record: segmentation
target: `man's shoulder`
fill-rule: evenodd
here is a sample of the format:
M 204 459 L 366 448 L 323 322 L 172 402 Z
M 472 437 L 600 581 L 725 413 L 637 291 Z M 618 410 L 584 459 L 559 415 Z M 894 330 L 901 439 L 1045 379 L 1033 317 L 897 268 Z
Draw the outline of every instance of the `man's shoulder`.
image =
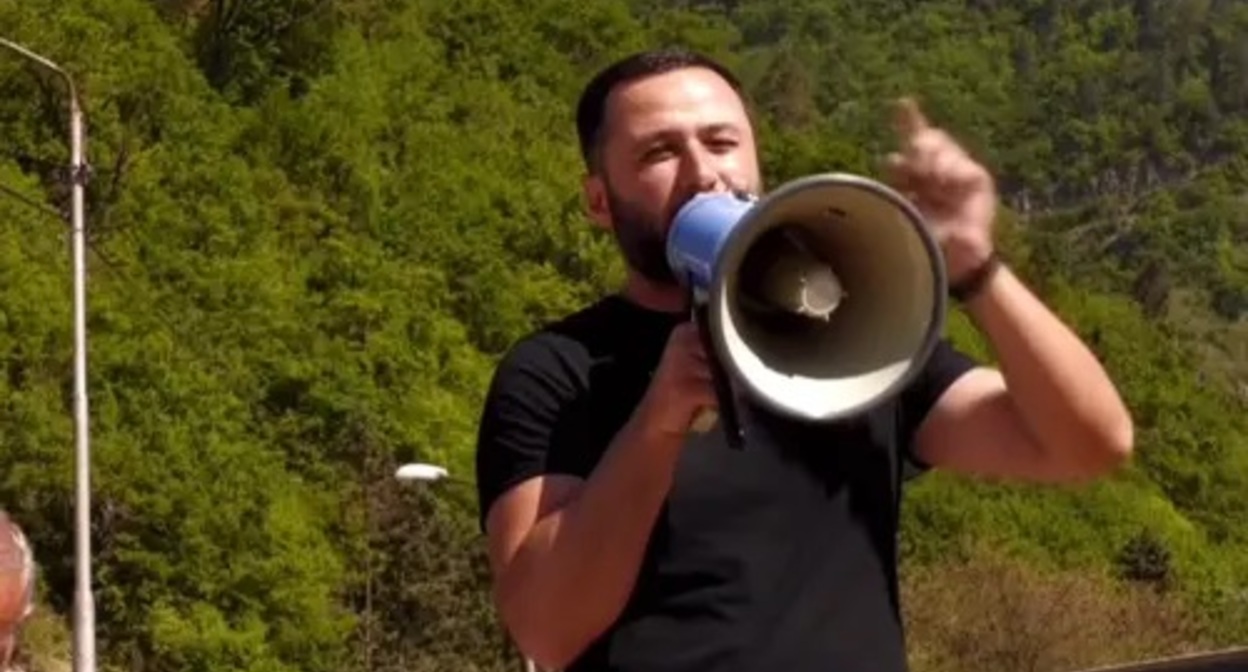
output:
M 560 349 L 577 348 L 592 350 L 601 343 L 611 340 L 618 330 L 619 314 L 615 301 L 610 297 L 604 297 L 581 308 L 544 323 L 526 334 L 517 341 L 513 349 L 532 349 L 551 348 Z
M 541 474 L 564 473 L 582 477 L 590 471 L 596 457 L 590 437 L 591 421 L 586 409 L 591 378 L 601 350 L 610 350 L 609 340 L 619 336 L 618 318 L 610 314 L 613 308 L 606 298 L 544 324 L 515 340 L 499 359 L 480 415 L 476 454 L 476 467 L 482 530 L 486 513 L 499 496 L 517 483 Z
M 519 375 L 581 375 L 594 361 L 613 349 L 620 335 L 618 312 L 611 298 L 607 296 L 579 309 L 539 325 L 513 342 L 503 354 L 498 363 L 496 377 L 503 378 Z

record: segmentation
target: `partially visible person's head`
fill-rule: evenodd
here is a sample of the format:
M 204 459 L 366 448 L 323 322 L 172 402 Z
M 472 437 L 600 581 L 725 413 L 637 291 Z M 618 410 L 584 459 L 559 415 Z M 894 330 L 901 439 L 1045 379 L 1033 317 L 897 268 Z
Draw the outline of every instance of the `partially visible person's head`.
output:
M 758 193 L 762 188 L 753 128 L 740 83 L 725 67 L 701 54 L 675 49 L 636 53 L 612 64 L 595 76 L 584 89 L 577 108 L 577 128 L 587 172 L 584 186 L 590 215 L 599 225 L 612 231 L 630 268 L 654 283 L 668 285 L 675 283 L 665 257 L 666 232 L 674 215 L 687 200 L 701 192 L 739 189 Z
M 0 670 L 6 670 L 10 668 L 21 627 L 34 610 L 35 564 L 32 552 L 26 537 L 20 527 L 5 514 L 0 511 Z

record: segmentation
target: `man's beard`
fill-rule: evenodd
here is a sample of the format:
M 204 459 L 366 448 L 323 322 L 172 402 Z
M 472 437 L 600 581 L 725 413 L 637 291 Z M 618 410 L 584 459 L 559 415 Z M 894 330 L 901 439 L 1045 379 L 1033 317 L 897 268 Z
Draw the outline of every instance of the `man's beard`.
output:
M 677 284 L 677 280 L 668 263 L 666 251 L 666 222 L 619 198 L 608 190 L 608 200 L 612 218 L 614 236 L 628 266 L 639 274 L 655 284 L 668 286 Z

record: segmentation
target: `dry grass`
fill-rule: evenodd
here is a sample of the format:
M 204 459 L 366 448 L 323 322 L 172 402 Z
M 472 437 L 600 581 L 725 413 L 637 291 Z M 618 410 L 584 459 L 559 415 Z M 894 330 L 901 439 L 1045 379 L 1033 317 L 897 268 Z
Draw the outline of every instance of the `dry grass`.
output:
M 903 580 L 904 610 L 910 633 L 912 672 L 1065 672 L 1199 650 L 1204 647 L 1194 622 L 1173 599 L 1148 587 L 1125 586 L 1107 578 L 1085 572 L 1043 573 L 1001 553 L 979 548 L 965 561 L 934 567 L 908 569 Z
M 29 621 L 24 624 L 18 646 L 16 659 L 27 672 L 70 672 L 72 656 L 71 633 L 68 623 L 45 605 L 41 604 Z

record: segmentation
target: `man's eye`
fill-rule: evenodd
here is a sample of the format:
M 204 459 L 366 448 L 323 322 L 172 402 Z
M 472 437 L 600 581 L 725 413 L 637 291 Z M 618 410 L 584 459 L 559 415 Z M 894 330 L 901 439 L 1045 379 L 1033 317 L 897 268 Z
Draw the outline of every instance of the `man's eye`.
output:
M 645 151 L 642 156 L 643 161 L 648 162 L 655 162 L 668 157 L 672 154 L 672 150 L 669 146 L 663 145 L 659 145 L 651 148 Z

